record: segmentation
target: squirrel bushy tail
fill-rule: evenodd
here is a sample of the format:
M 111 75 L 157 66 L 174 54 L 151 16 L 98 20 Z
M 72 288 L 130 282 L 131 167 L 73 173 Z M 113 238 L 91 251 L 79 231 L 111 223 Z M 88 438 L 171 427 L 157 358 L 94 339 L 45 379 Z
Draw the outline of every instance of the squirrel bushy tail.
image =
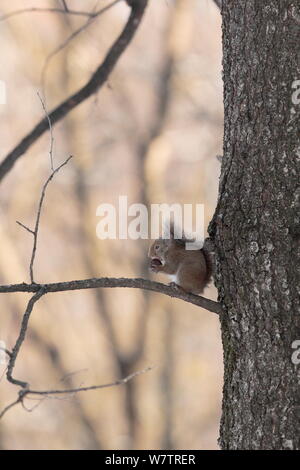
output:
M 198 251 L 202 251 L 203 255 L 205 259 L 207 271 L 205 281 L 205 286 L 208 285 L 212 278 L 213 272 L 213 253 L 211 249 L 211 242 L 209 238 L 206 238 L 204 242 L 203 247 Z M 174 221 L 170 221 L 170 232 L 171 238 L 173 238 L 176 244 L 183 246 L 184 245 L 188 242 L 192 242 L 195 240 L 191 237 L 189 237 L 184 233 L 182 234 L 182 238 L 178 239 L 175 238 L 175 232 Z

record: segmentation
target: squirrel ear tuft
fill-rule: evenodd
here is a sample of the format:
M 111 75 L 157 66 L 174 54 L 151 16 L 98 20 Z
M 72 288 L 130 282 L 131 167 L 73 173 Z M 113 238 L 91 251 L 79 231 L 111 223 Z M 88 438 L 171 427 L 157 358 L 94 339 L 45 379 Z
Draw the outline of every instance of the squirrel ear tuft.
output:
M 172 242 L 174 242 L 178 245 L 185 245 L 186 239 L 185 235 L 179 229 L 180 226 L 176 225 L 176 227 L 173 219 L 172 219 L 168 221 L 168 222 L 164 224 L 163 233 L 163 238 L 168 239 Z
M 174 233 L 175 231 L 174 226 L 174 222 L 172 221 L 170 221 L 170 237 L 173 241 L 174 239 Z

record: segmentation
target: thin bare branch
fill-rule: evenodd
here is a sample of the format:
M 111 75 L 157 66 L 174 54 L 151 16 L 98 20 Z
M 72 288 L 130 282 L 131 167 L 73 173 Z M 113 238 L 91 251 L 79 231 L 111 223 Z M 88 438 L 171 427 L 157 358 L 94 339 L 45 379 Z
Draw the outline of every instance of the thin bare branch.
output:
M 32 230 L 22 223 L 18 221 L 15 222 L 27 231 L 33 235 L 34 235 L 34 231 Z
M 125 384 L 132 379 L 153 369 L 152 367 L 147 367 L 147 368 L 133 373 L 124 378 L 111 383 L 98 385 L 95 385 L 70 389 L 45 390 L 41 391 L 37 390 L 29 390 L 27 394 L 42 395 L 53 395 L 64 394 L 75 393 L 79 392 L 86 391 L 101 389 Z
M 221 305 L 217 302 L 198 295 L 191 294 L 180 291 L 168 285 L 140 278 L 110 278 L 105 277 L 101 278 L 94 278 L 82 280 L 75 280 L 71 281 L 45 284 L 29 284 L 23 283 L 19 284 L 5 285 L 0 286 L 0 293 L 17 292 L 38 292 L 43 286 L 45 293 L 49 293 L 96 288 L 115 288 L 119 287 L 144 289 L 164 294 L 176 298 L 180 299 L 198 306 L 217 314 L 221 314 Z
M 0 346 L 0 350 L 4 351 L 10 358 L 12 356 L 12 352 L 5 348 Z
M 3 409 L 0 413 L 0 419 L 13 407 L 20 403 L 26 411 L 32 411 L 36 406 L 29 410 L 23 403 L 24 399 L 27 395 L 36 395 L 43 396 L 48 398 L 52 395 L 75 394 L 79 392 L 95 390 L 123 385 L 140 375 L 148 372 L 154 368 L 152 367 L 148 367 L 144 369 L 133 373 L 122 379 L 120 379 L 110 383 L 98 385 L 94 385 L 85 387 L 81 387 L 70 389 L 44 390 L 31 390 L 27 388 L 20 390 L 18 398 Z
M 36 218 L 35 226 L 34 230 L 32 230 L 22 223 L 18 221 L 16 222 L 26 230 L 33 235 L 33 246 L 31 256 L 29 269 L 30 273 L 30 277 L 31 283 L 34 283 L 33 267 L 36 253 L 38 238 L 40 219 L 43 203 L 48 185 L 51 181 L 56 173 L 63 167 L 68 163 L 72 156 L 68 157 L 64 162 L 55 169 L 53 165 L 53 144 L 54 140 L 53 136 L 51 120 L 49 116 L 47 111 L 46 106 L 39 92 L 36 92 L 40 100 L 45 113 L 49 128 L 50 134 L 50 144 L 49 153 L 50 161 L 51 173 L 46 181 L 43 186 L 39 202 L 38 207 Z
M 73 109 L 99 90 L 107 80 L 116 63 L 131 41 L 141 22 L 148 0 L 133 0 L 129 18 L 122 32 L 108 52 L 104 60 L 84 86 L 56 107 L 53 111 L 48 114 L 51 120 L 52 126 L 67 115 Z M 48 128 L 48 119 L 44 118 L 30 131 L 4 159 L 0 165 L 0 182 L 4 177 L 11 169 L 15 163 Z
M 30 263 L 30 278 L 32 283 L 34 283 L 33 267 L 36 253 L 38 238 L 39 226 L 42 207 L 45 196 L 46 191 L 49 184 L 57 172 L 68 163 L 72 156 L 69 156 L 64 162 L 55 169 L 52 172 L 46 181 L 42 189 L 40 200 L 38 206 L 37 214 L 36 218 L 35 227 L 33 233 L 34 239 L 33 246 Z
M 17 399 L 5 407 L 0 413 L 0 420 L 9 410 L 10 409 L 19 403 L 21 403 L 22 399 L 19 395 L 18 399 Z
M 86 22 L 72 33 L 56 48 L 47 56 L 45 63 L 42 70 L 41 77 L 41 84 L 43 91 L 45 88 L 45 78 L 48 67 L 50 62 L 52 58 L 65 48 L 70 42 L 82 32 L 86 30 L 97 18 L 110 9 L 116 4 L 122 0 L 115 0 L 109 4 L 101 9 L 93 13 L 91 13 Z
M 46 106 L 46 105 L 39 92 L 37 92 L 37 94 L 39 98 L 44 111 L 47 119 L 48 121 L 49 130 L 50 134 L 50 146 L 49 150 L 50 164 L 52 172 L 54 172 L 53 157 L 53 146 L 54 140 L 52 127 L 51 120 L 48 113 Z
M 26 8 L 13 11 L 1 16 L 0 17 L 0 21 L 3 21 L 8 19 L 14 16 L 17 16 L 26 13 L 50 13 L 67 14 L 75 16 L 80 16 L 92 18 L 97 12 L 91 13 L 93 12 L 81 11 L 73 10 L 61 8 L 45 8 L 33 7 L 31 8 Z
M 19 380 L 12 377 L 12 375 L 16 360 L 25 337 L 27 330 L 29 319 L 35 303 L 45 294 L 44 288 L 42 286 L 30 299 L 27 305 L 22 321 L 19 335 L 9 357 L 9 361 L 7 367 L 7 380 L 12 383 L 26 389 L 29 385 L 27 383 Z
M 45 396 L 36 401 L 38 402 L 31 407 L 32 408 L 27 407 L 24 402 L 24 400 L 23 398 L 20 402 L 24 410 L 28 412 L 32 412 L 41 405 L 42 402 L 46 400 L 47 397 Z
M 69 10 L 69 9 L 67 5 L 66 0 L 61 0 L 64 8 L 67 13 Z
M 44 91 L 45 89 L 45 79 L 47 70 L 50 63 L 51 59 L 61 51 L 77 36 L 91 25 L 95 19 L 95 17 L 90 17 L 83 25 L 74 31 L 56 48 L 48 55 L 43 66 L 41 76 L 41 86 Z

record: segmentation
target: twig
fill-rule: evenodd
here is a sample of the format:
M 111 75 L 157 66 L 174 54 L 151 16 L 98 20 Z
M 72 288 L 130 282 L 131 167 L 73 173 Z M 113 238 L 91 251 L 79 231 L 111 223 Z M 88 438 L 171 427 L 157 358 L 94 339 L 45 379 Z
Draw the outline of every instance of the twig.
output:
M 33 235 L 34 235 L 34 231 L 29 228 L 25 225 L 20 222 L 21 221 L 17 221 L 15 222 L 27 231 Z
M 69 10 L 69 9 L 67 5 L 66 0 L 61 0 L 65 10 L 67 13 Z
M 97 91 L 107 80 L 116 63 L 131 41 L 142 19 L 148 0 L 133 0 L 132 4 L 130 16 L 122 32 L 110 49 L 104 60 L 91 77 L 87 83 L 83 87 L 60 104 L 53 111 L 48 114 L 51 120 L 52 126 L 67 115 L 73 109 L 80 104 Z M 0 182 L 11 169 L 15 163 L 29 148 L 48 128 L 48 120 L 45 118 L 34 127 L 4 159 L 0 165 Z
M 23 398 L 22 398 L 19 396 L 17 400 L 14 401 L 5 407 L 0 413 L 0 419 L 5 415 L 7 411 L 22 401 Z
M 33 235 L 33 245 L 30 263 L 29 269 L 30 273 L 30 277 L 31 283 L 34 283 L 33 267 L 36 253 L 38 237 L 40 219 L 42 208 L 43 202 L 45 197 L 46 191 L 48 185 L 51 181 L 56 173 L 64 166 L 68 163 L 72 156 L 68 157 L 64 162 L 55 169 L 53 165 L 53 144 L 54 140 L 53 135 L 51 120 L 47 111 L 46 106 L 39 92 L 36 92 L 40 100 L 45 113 L 49 128 L 50 134 L 50 145 L 49 152 L 51 171 L 50 175 L 44 184 L 42 190 L 38 207 L 36 219 L 35 226 L 34 230 L 32 230 L 22 223 L 17 221 L 18 224 L 29 232 Z
M 32 409 L 28 409 L 23 405 L 24 398 L 28 395 L 37 395 L 44 396 L 50 398 L 50 395 L 73 394 L 80 392 L 87 391 L 96 390 L 118 386 L 125 384 L 134 378 L 151 370 L 152 370 L 152 367 L 148 367 L 144 369 L 133 373 L 122 379 L 117 380 L 117 381 L 105 384 L 88 386 L 86 387 L 80 387 L 71 389 L 45 390 L 31 390 L 27 388 L 20 390 L 18 398 L 3 409 L 0 413 L 0 419 L 13 407 L 19 403 L 21 403 L 23 407 L 26 411 L 32 411 Z
M 87 17 L 91 18 L 98 12 L 91 13 L 91 12 L 66 9 L 62 8 L 45 8 L 34 7 L 30 8 L 26 8 L 10 12 L 7 14 L 0 16 L 0 21 L 3 21 L 15 16 L 26 13 L 52 13 L 67 14 L 71 15 Z
M 32 230 L 22 223 L 18 221 L 15 221 L 23 228 L 33 235 L 33 246 L 31 256 L 29 269 L 30 273 L 30 277 L 31 283 L 35 283 L 34 278 L 33 269 L 36 252 L 37 247 L 39 227 L 42 208 L 47 188 L 49 184 L 57 172 L 64 166 L 68 163 L 72 156 L 69 156 L 63 163 L 53 170 L 43 186 L 39 202 L 34 230 Z M 51 166 L 54 164 L 51 158 Z M 50 148 L 50 159 L 52 150 Z M 52 143 L 52 136 L 51 141 Z
M 47 71 L 48 66 L 52 58 L 61 51 L 77 36 L 82 32 L 88 28 L 98 17 L 107 11 L 122 0 L 115 0 L 109 4 L 101 9 L 95 12 L 90 14 L 86 22 L 81 26 L 73 32 L 56 48 L 47 56 L 45 63 L 42 70 L 41 77 L 41 84 L 43 91 L 45 88 L 45 75 Z
M 24 410 L 28 412 L 32 412 L 41 405 L 41 404 L 46 398 L 47 397 L 42 397 L 44 398 L 39 399 L 37 403 L 35 404 L 30 408 L 26 407 L 23 399 L 21 402 L 21 404 Z
M 12 374 L 18 354 L 25 337 L 27 330 L 29 319 L 35 303 L 45 294 L 44 288 L 40 287 L 39 291 L 32 296 L 29 301 L 26 308 L 22 321 L 19 336 L 15 344 L 9 357 L 9 361 L 7 367 L 7 371 L 6 375 L 8 381 L 14 384 L 26 389 L 29 385 L 27 383 L 19 380 L 12 377 Z
M 17 292 L 38 292 L 43 286 L 45 293 L 49 293 L 96 288 L 115 288 L 119 287 L 144 289 L 164 294 L 176 298 L 180 299 L 198 306 L 217 314 L 221 314 L 221 305 L 217 302 L 204 297 L 179 291 L 167 285 L 160 283 L 140 278 L 110 278 L 105 277 L 101 278 L 94 278 L 82 280 L 75 280 L 71 281 L 45 284 L 26 284 L 26 283 L 7 285 L 0 285 L 0 293 Z
M 37 245 L 38 237 L 39 225 L 42 207 L 46 191 L 48 185 L 51 181 L 56 173 L 64 166 L 68 163 L 72 156 L 69 156 L 63 163 L 54 170 L 48 178 L 43 187 L 39 203 L 38 208 L 35 226 L 34 231 L 34 239 L 32 253 L 30 263 L 30 278 L 32 283 L 34 283 L 33 268 L 35 257 Z
M 10 358 L 12 356 L 12 352 L 5 348 L 0 346 L 0 350 L 4 351 Z
M 50 163 L 52 172 L 54 172 L 53 159 L 53 144 L 54 140 L 52 127 L 51 120 L 48 113 L 46 106 L 46 105 L 39 92 L 37 92 L 37 94 L 39 98 L 44 111 L 47 119 L 48 121 L 49 130 L 50 134 L 50 147 L 49 151 Z
M 153 369 L 152 367 L 148 367 L 144 369 L 133 373 L 124 378 L 111 383 L 98 385 L 94 385 L 85 387 L 81 387 L 70 389 L 45 390 L 41 391 L 37 390 L 28 390 L 28 394 L 41 395 L 53 395 L 64 394 L 75 393 L 85 391 L 95 390 L 125 384 L 132 379 L 137 376 L 145 373 Z
M 52 58 L 65 48 L 73 39 L 90 26 L 95 19 L 95 17 L 89 17 L 87 21 L 80 27 L 73 32 L 56 48 L 48 55 L 43 66 L 41 74 L 41 86 L 44 91 L 45 88 L 45 77 L 48 67 L 49 64 Z

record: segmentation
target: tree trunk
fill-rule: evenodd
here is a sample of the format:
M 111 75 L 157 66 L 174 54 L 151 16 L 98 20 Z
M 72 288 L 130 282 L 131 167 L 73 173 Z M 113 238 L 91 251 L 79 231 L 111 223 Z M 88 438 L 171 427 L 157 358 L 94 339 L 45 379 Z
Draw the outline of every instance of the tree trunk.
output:
M 300 70 L 297 62 L 299 47 L 296 37 L 299 33 L 300 13 L 295 0 L 224 0 L 222 9 L 223 31 L 224 106 L 225 110 L 224 149 L 217 209 L 210 226 L 210 235 L 215 245 L 216 261 L 215 281 L 223 308 L 221 323 L 224 352 L 224 376 L 223 407 L 219 442 L 222 449 L 300 449 L 300 393 L 299 386 L 300 368 L 298 351 L 300 340 L 299 283 L 299 165 L 300 148 L 298 137 L 300 103 Z

